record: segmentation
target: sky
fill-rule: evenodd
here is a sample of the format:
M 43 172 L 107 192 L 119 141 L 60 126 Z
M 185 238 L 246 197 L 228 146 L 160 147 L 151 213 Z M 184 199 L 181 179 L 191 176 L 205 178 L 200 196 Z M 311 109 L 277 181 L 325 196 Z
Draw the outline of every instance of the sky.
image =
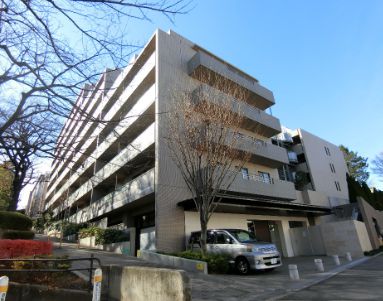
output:
M 281 123 L 290 128 L 302 128 L 337 145 L 343 144 L 371 161 L 383 149 L 383 1 L 329 0 L 314 1 L 284 0 L 236 0 L 195 0 L 190 3 L 188 13 L 176 16 L 173 23 L 161 15 L 151 15 L 151 22 L 137 21 L 130 20 L 127 24 L 132 42 L 145 44 L 157 27 L 166 31 L 171 29 L 208 50 L 259 80 L 262 85 L 273 91 L 276 103 L 272 108 L 272 114 L 280 119 Z M 369 184 L 383 190 L 383 182 L 372 175 Z

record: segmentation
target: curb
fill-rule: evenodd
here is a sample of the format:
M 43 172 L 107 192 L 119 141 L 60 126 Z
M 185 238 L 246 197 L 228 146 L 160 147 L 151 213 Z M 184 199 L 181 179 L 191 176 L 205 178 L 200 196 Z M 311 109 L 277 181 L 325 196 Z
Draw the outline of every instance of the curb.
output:
M 304 283 L 296 283 L 292 288 L 288 289 L 283 293 L 263 300 L 267 301 L 273 301 L 290 295 L 307 288 L 325 281 L 329 279 L 346 270 L 350 269 L 363 263 L 371 259 L 381 255 L 383 251 L 372 256 L 366 256 L 336 268 L 332 270 L 327 272 L 319 273 L 316 275 L 317 279 L 309 280 Z

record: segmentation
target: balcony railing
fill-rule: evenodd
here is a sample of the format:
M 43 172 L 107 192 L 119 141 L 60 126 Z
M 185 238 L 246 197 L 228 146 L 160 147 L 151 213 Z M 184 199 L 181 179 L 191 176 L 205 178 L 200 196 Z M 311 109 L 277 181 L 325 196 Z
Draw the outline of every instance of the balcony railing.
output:
M 278 134 L 281 130 L 279 119 L 267 113 L 260 109 L 241 100 L 239 100 L 230 95 L 226 94 L 219 90 L 205 84 L 201 84 L 198 88 L 193 91 L 193 101 L 195 105 L 205 102 L 208 102 L 218 106 L 224 106 L 242 117 L 242 122 L 241 127 L 247 130 L 252 131 L 269 138 Z
M 236 90 L 241 89 L 245 92 L 242 96 L 243 100 L 263 110 L 271 106 L 275 103 L 274 100 L 273 93 L 269 90 L 259 84 L 256 80 L 245 74 L 243 74 L 227 64 L 199 50 L 188 63 L 189 74 L 194 77 L 212 86 L 217 85 L 214 83 L 221 83 L 221 86 L 234 85 Z
M 268 166 L 274 168 L 278 167 L 289 162 L 287 155 L 287 151 L 283 148 L 267 142 L 263 141 L 259 139 L 248 136 L 242 134 L 238 134 L 239 138 L 236 148 L 240 150 L 251 154 L 250 161 L 254 163 Z
M 228 174 L 228 177 L 235 177 L 233 182 L 227 191 L 249 195 L 257 196 L 262 198 L 266 198 L 282 200 L 287 200 L 291 201 L 296 199 L 296 193 L 295 188 L 293 183 L 272 178 L 272 177 L 263 175 L 246 173 L 238 172 L 233 171 L 232 174 Z
M 86 207 L 69 218 L 73 222 L 79 223 L 86 222 L 94 218 L 110 212 L 114 210 L 118 209 L 127 204 L 140 199 L 153 193 L 154 191 L 154 168 L 153 168 L 122 186 L 117 190 L 110 193 Z

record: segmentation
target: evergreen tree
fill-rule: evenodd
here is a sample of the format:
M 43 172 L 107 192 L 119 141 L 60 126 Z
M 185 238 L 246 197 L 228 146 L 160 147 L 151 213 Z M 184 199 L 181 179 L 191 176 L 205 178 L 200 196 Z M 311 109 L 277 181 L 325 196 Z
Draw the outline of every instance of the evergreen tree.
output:
M 356 152 L 350 150 L 346 147 L 342 145 L 338 146 L 343 153 L 345 159 L 348 170 L 349 175 L 356 180 L 361 183 L 366 182 L 369 176 L 369 172 L 367 171 L 368 165 L 367 161 L 368 159 L 361 156 Z

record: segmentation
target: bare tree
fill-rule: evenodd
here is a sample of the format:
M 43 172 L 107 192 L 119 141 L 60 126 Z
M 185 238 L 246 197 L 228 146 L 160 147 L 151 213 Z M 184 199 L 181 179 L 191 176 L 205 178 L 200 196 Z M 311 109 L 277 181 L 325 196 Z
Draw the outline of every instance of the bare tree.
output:
M 184 13 L 189 2 L 182 0 L 137 1 L 121 0 L 37 0 L 33 1 L 13 0 L 0 0 L 0 94 L 2 106 L 0 110 L 0 135 L 16 122 L 37 114 L 48 112 L 57 116 L 68 117 L 73 107 L 81 112 L 84 118 L 93 118 L 75 106 L 75 98 L 88 82 L 93 83 L 101 73 L 104 65 L 116 69 L 126 65 L 130 55 L 141 46 L 130 43 L 127 22 L 131 20 L 149 20 L 153 14 L 160 13 L 171 19 L 177 14 Z M 3 114 L 3 108 L 8 114 Z
M 376 175 L 383 179 L 383 152 L 382 152 L 378 154 L 372 162 L 373 165 L 372 170 Z
M 140 49 L 140 45 L 131 43 L 127 25 L 130 20 L 149 21 L 154 14 L 161 14 L 173 21 L 174 15 L 186 13 L 190 2 L 186 0 L 156 0 L 152 1 L 128 0 L 43 0 L 26 1 L 21 0 L 0 0 L 0 131 L 2 155 L 9 158 L 15 169 L 15 188 L 14 197 L 10 208 L 15 208 L 20 190 L 28 181 L 27 169 L 32 167 L 32 158 L 41 155 L 53 158 L 58 154 L 50 150 L 53 141 L 58 141 L 61 134 L 55 123 L 62 124 L 65 119 L 74 117 L 80 120 L 99 122 L 114 122 L 88 113 L 75 101 L 80 92 L 88 92 L 94 89 L 94 84 L 103 72 L 104 65 L 110 67 L 106 72 L 111 72 L 125 66 L 134 52 Z M 24 134 L 33 129 L 33 139 L 39 134 L 34 130 L 41 130 L 40 142 L 31 144 Z M 41 120 L 44 120 L 44 129 L 39 129 Z M 11 141 L 17 142 L 17 146 L 12 147 Z M 40 143 L 44 135 L 45 142 Z
M 34 118 L 30 117 L 29 118 L 12 124 L 0 137 L 0 155 L 3 161 L 9 162 L 8 169 L 13 173 L 11 198 L 9 202 L 8 209 L 10 211 L 16 210 L 21 190 L 29 183 L 34 180 L 34 166 L 33 161 L 36 156 L 52 156 L 55 141 L 51 134 L 54 130 L 54 126 L 49 119 Z
M 173 160 L 177 166 L 187 186 L 190 191 L 199 215 L 201 230 L 201 251 L 206 254 L 207 225 L 212 215 L 222 199 L 221 195 L 229 189 L 239 171 L 249 158 L 250 154 L 239 149 L 244 137 L 239 131 L 243 120 L 240 102 L 232 100 L 234 95 L 240 96 L 241 92 L 238 88 L 227 83 L 219 83 L 216 78 L 214 86 L 225 86 L 225 91 L 231 94 L 225 94 L 208 86 L 202 86 L 191 92 L 178 92 L 174 93 L 172 108 L 170 113 L 168 137 L 165 137 Z

